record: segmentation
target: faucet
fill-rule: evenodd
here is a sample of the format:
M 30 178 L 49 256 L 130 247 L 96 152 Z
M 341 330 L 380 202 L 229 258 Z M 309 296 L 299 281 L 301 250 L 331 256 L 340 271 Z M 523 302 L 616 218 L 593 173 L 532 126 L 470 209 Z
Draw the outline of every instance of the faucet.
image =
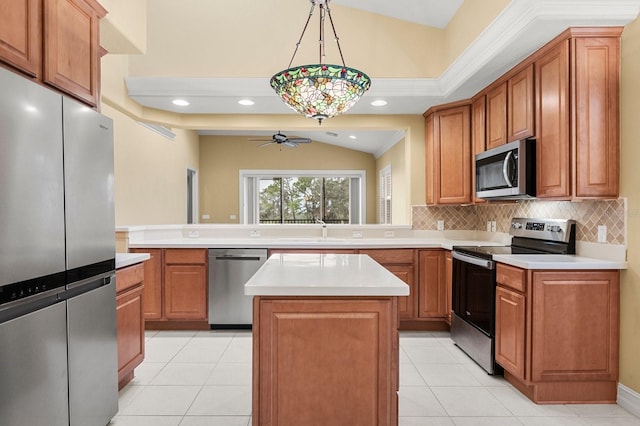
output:
M 328 231 L 326 223 L 322 220 L 320 219 L 316 219 L 316 223 L 318 223 L 322 225 L 322 238 L 325 239 L 327 238 Z

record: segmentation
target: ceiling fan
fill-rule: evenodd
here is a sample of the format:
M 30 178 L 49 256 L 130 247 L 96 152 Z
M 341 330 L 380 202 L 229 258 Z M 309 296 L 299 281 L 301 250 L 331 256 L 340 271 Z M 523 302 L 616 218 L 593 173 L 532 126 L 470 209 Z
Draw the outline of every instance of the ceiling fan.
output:
M 311 139 L 305 138 L 293 137 L 289 138 L 285 135 L 279 132 L 273 135 L 272 135 L 271 139 L 248 139 L 254 141 L 264 141 L 266 142 L 257 146 L 262 147 L 273 144 L 284 145 L 289 147 L 294 148 L 298 146 L 298 144 L 311 143 Z

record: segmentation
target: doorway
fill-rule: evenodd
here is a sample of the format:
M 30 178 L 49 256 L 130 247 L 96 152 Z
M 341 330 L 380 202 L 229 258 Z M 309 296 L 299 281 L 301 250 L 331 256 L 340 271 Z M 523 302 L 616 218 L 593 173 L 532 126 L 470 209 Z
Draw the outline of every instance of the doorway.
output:
M 198 202 L 197 204 L 198 196 L 197 171 L 192 169 L 187 169 L 187 224 L 193 224 L 198 223 Z

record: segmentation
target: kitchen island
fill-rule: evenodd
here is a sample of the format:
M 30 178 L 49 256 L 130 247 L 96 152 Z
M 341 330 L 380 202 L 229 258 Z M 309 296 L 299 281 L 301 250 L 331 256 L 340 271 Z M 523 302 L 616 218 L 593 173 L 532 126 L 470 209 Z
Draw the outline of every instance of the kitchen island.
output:
M 325 424 L 398 425 L 398 383 L 399 353 L 397 297 L 409 295 L 409 286 L 366 255 L 312 254 L 274 254 L 245 285 L 245 293 L 254 296 L 253 305 L 253 424 L 290 424 L 303 425 L 318 424 L 319 418 Z

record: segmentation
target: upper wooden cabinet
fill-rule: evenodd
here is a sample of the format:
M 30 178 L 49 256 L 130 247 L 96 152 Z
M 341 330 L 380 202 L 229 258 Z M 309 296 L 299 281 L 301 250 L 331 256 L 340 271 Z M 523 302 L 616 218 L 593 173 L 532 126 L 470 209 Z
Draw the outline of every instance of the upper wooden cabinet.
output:
M 41 73 L 42 39 L 42 5 L 41 0 L 0 0 L 0 59 L 33 77 L 39 77 Z
M 476 178 L 475 155 L 481 153 L 486 150 L 486 95 L 482 94 L 472 99 L 471 110 L 471 143 L 472 147 L 471 162 L 471 194 L 474 204 L 485 203 L 487 200 L 475 197 L 476 189 Z
M 0 60 L 94 107 L 98 104 L 99 88 L 99 60 L 100 56 L 99 35 L 99 19 L 106 15 L 106 11 L 96 0 L 0 0 Z
M 511 72 L 498 80 L 498 84 L 493 86 L 486 93 L 486 149 L 491 149 L 512 141 L 534 136 L 534 68 L 532 63 L 519 70 L 515 69 Z
M 427 166 L 426 181 L 426 192 L 427 204 L 463 204 L 471 202 L 471 114 L 469 102 L 453 104 L 434 111 L 426 111 L 426 162 Z
M 537 180 L 537 197 L 542 198 L 570 199 L 575 198 L 616 198 L 619 193 L 619 46 L 622 28 L 603 28 L 570 29 L 544 48 L 535 60 L 536 94 Z

